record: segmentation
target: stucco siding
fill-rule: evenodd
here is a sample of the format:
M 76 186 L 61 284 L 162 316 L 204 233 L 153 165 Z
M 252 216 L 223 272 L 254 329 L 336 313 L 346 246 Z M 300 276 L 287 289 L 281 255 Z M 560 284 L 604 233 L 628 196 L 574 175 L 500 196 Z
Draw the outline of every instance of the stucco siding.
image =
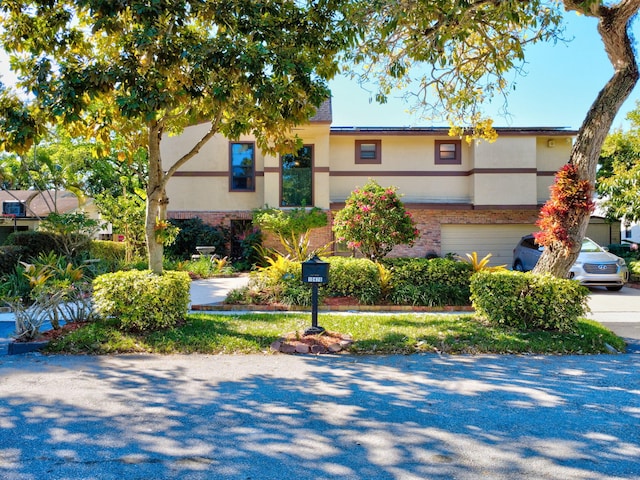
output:
M 478 206 L 523 205 L 536 206 L 537 202 L 536 175 L 535 170 L 512 173 L 505 173 L 501 171 L 497 171 L 494 173 L 477 173 L 473 174 L 474 192 L 473 204 Z
M 356 136 L 340 135 L 331 137 L 331 171 L 351 171 L 355 169 L 377 171 L 445 171 L 466 172 L 471 167 L 469 147 L 464 141 L 461 145 L 461 153 L 462 163 L 458 165 L 435 165 L 435 140 L 447 140 L 447 137 L 439 137 L 418 135 L 410 136 L 377 135 L 373 134 Z M 381 140 L 381 164 L 355 165 L 355 144 L 356 140 Z
M 264 180 L 261 176 L 256 177 L 256 192 L 229 192 L 229 176 L 215 177 L 186 177 L 182 176 L 173 178 L 168 182 L 167 193 L 169 200 L 168 211 L 229 211 L 250 210 L 264 205 Z
M 550 188 L 554 182 L 555 177 L 550 175 L 542 176 L 539 175 L 537 178 L 537 187 L 536 185 L 537 193 L 537 200 L 538 204 L 544 204 L 549 199 L 550 195 Z
M 469 193 L 470 176 L 433 176 L 416 174 L 412 176 L 386 175 L 382 171 L 379 175 L 373 171 L 371 175 L 361 176 L 347 176 L 337 175 L 332 171 L 330 189 L 331 202 L 344 202 L 355 188 L 364 186 L 370 178 L 375 179 L 382 187 L 394 186 L 402 197 L 403 202 L 428 203 L 470 203 L 471 199 Z
M 474 144 L 474 168 L 536 168 L 536 137 L 530 136 L 521 137 L 505 136 L 500 136 L 497 141 L 490 143 L 484 141 L 480 141 Z
M 572 139 L 569 137 L 547 137 L 543 136 L 536 139 L 536 163 L 539 172 L 555 172 L 563 165 L 567 163 L 570 157 L 572 146 Z

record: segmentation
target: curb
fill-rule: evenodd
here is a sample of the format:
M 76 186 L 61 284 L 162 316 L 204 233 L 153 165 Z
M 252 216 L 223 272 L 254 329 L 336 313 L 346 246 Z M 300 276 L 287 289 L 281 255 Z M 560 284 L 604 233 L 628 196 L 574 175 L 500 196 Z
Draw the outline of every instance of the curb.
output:
M 39 351 L 47 346 L 49 342 L 47 341 L 38 341 L 34 342 L 10 342 L 8 345 L 8 355 L 15 355 L 29 353 Z
M 472 306 L 457 306 L 435 307 L 400 305 L 388 305 L 384 306 L 376 305 L 344 305 L 336 306 L 318 305 L 318 312 L 397 312 L 401 313 L 406 312 L 442 313 L 461 312 L 475 312 Z M 280 312 L 290 311 L 299 312 L 306 312 L 310 311 L 311 307 L 299 306 L 275 305 L 231 305 L 219 303 L 212 304 L 193 305 L 189 308 L 194 311 L 219 311 L 223 312 L 234 311 L 261 312 L 267 311 Z

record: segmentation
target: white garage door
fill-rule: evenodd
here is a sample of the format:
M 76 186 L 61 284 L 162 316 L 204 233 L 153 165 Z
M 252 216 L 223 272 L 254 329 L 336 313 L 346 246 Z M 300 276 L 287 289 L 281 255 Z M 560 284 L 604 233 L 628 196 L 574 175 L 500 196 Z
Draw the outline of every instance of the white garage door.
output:
M 505 264 L 510 268 L 512 263 L 513 250 L 521 237 L 538 229 L 534 225 L 522 224 L 498 225 L 476 225 L 449 224 L 441 226 L 441 254 L 454 253 L 466 259 L 466 253 L 477 252 L 480 259 L 491 252 L 492 255 L 490 265 L 500 265 Z

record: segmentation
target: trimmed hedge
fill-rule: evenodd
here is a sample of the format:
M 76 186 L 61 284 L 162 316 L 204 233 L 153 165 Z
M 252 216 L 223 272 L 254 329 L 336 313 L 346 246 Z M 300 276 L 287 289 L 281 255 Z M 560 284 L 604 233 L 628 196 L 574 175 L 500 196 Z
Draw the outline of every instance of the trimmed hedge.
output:
M 126 246 L 124 242 L 109 241 L 103 240 L 92 240 L 90 248 L 90 253 L 91 257 L 112 262 L 124 261 L 126 257 Z
M 24 257 L 26 249 L 24 247 L 15 245 L 5 245 L 0 247 L 0 275 L 8 274 L 14 272 L 15 268 L 18 263 L 20 259 Z
M 575 331 L 579 317 L 584 316 L 588 309 L 587 302 L 589 290 L 574 280 L 560 279 L 547 275 L 506 271 L 492 272 L 481 271 L 474 274 L 471 279 L 471 300 L 476 311 L 485 317 L 494 325 L 503 325 L 521 330 L 555 330 L 561 332 L 570 332 Z
M 165 271 L 160 277 L 148 270 L 144 271 L 131 270 L 105 274 L 95 278 L 93 282 L 93 296 L 96 313 L 102 317 L 113 317 L 117 318 L 123 330 L 150 331 L 172 327 L 185 318 L 188 311 L 190 280 L 188 272 Z
M 385 268 L 379 269 L 379 265 L 369 259 L 346 257 L 330 257 L 329 283 L 320 287 L 320 295 L 331 297 L 349 296 L 356 298 L 361 304 L 377 304 L 389 301 L 394 304 L 423 306 L 470 305 L 470 291 L 469 284 L 473 268 L 467 263 L 446 259 L 424 259 L 418 258 L 386 259 L 380 264 Z M 301 282 L 301 263 L 281 257 L 269 267 L 252 272 L 249 288 L 242 292 L 234 292 L 231 298 L 235 301 L 260 304 L 273 303 L 281 303 L 293 305 L 310 305 L 311 287 Z M 385 278 L 381 279 L 381 273 Z
M 323 288 L 328 296 L 352 296 L 358 299 L 362 304 L 375 304 L 381 300 L 382 293 L 378 269 L 375 263 L 368 259 L 360 258 L 338 257 L 332 257 L 328 259 L 330 264 L 329 273 L 329 283 Z
M 389 299 L 392 303 L 402 305 L 438 306 L 453 305 L 468 305 L 470 294 L 469 283 L 474 270 L 469 263 L 440 258 L 429 259 L 423 258 L 397 258 L 395 259 L 385 259 L 381 262 L 392 272 L 391 278 L 392 289 Z
M 27 230 L 29 231 L 20 231 L 11 233 L 4 244 L 9 245 L 13 245 L 23 247 L 23 258 L 27 259 L 36 258 L 41 253 L 47 254 L 53 252 L 59 255 L 65 255 L 58 246 L 61 244 L 59 235 L 51 232 Z

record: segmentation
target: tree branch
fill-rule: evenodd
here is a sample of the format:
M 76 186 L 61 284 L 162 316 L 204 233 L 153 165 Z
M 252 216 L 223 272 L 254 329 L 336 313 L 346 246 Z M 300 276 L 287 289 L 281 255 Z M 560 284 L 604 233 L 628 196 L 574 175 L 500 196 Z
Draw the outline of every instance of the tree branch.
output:
M 213 137 L 218 131 L 220 122 L 222 118 L 222 108 L 220 108 L 216 117 L 212 122 L 211 128 L 209 130 L 194 146 L 190 151 L 173 164 L 163 177 L 162 184 L 164 186 L 177 170 L 197 154 L 207 141 Z

